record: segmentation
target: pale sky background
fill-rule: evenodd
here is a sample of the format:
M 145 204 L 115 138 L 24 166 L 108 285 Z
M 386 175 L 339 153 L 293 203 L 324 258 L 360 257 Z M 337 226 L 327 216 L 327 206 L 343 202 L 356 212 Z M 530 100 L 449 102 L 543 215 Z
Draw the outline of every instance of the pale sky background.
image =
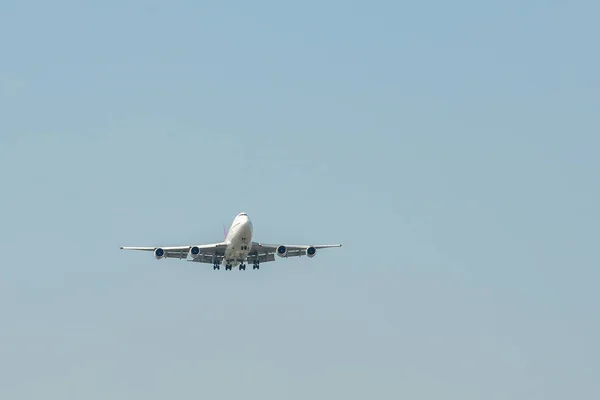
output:
M 600 236 L 599 221 L 600 3 L 593 1 L 328 2 L 232 1 L 0 1 L 0 244 L 0 399 L 360 399 L 551 400 L 600 398 Z M 221 241 L 224 227 L 242 210 L 254 221 L 256 240 L 274 243 L 343 243 L 345 247 L 320 252 L 315 258 L 279 260 L 256 271 L 213 271 L 212 266 L 152 258 L 152 254 L 120 251 L 119 245 L 176 245 Z

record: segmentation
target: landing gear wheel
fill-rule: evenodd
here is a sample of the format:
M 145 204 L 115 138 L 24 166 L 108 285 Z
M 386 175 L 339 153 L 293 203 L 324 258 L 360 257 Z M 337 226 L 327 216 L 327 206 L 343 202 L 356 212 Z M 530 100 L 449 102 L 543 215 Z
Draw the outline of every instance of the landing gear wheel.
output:
M 220 268 L 220 266 L 218 265 L 214 265 L 213 268 L 213 270 L 219 270 Z
M 225 269 L 228 270 L 232 270 L 232 266 L 230 265 L 226 265 Z
M 246 265 L 244 264 L 240 264 L 239 268 L 240 270 L 244 270 L 246 269 Z

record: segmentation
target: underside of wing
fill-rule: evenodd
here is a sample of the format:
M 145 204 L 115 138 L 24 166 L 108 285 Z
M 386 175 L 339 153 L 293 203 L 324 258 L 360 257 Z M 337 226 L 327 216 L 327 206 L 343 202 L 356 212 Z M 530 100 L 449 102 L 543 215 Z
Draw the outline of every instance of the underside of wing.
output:
M 126 250 L 152 251 L 156 259 L 169 258 L 186 259 L 190 257 L 195 261 L 196 259 L 200 260 L 208 256 L 212 257 L 216 255 L 223 254 L 226 244 L 224 243 L 216 243 L 214 244 L 193 245 L 179 246 L 164 246 L 166 247 L 158 246 L 152 247 L 148 246 L 140 247 L 132 247 L 122 246 L 121 249 Z
M 341 244 L 323 245 L 280 245 L 268 244 L 253 242 L 251 251 L 247 259 L 251 261 L 251 255 L 254 254 L 257 256 L 263 256 L 269 259 L 266 261 L 275 261 L 275 255 L 284 258 L 298 256 L 303 256 L 305 255 L 312 258 L 316 255 L 316 250 L 342 246 Z
M 176 246 L 146 246 L 134 247 L 122 246 L 121 249 L 126 250 L 151 251 L 156 259 L 168 258 L 185 259 L 189 261 L 196 262 L 214 264 L 221 264 L 225 256 L 225 252 L 227 245 L 225 242 L 211 244 Z M 311 258 L 315 256 L 318 249 L 323 249 L 343 246 L 340 244 L 318 245 L 277 245 L 252 242 L 252 246 L 246 258 L 247 262 L 260 263 L 275 261 L 277 256 L 283 258 L 305 256 Z

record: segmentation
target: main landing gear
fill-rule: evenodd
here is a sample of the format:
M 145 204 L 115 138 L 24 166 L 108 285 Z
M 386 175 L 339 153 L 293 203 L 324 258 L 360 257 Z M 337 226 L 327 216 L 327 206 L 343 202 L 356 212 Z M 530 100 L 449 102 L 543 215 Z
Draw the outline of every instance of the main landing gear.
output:
M 225 270 L 228 271 L 233 269 L 233 267 L 231 263 L 226 262 L 225 265 Z M 253 261 L 253 269 L 259 269 L 260 265 L 259 261 Z M 240 263 L 238 268 L 240 269 L 238 270 L 246 270 L 247 265 L 243 263 Z M 219 270 L 220 268 L 220 264 L 216 262 L 213 266 L 213 270 Z

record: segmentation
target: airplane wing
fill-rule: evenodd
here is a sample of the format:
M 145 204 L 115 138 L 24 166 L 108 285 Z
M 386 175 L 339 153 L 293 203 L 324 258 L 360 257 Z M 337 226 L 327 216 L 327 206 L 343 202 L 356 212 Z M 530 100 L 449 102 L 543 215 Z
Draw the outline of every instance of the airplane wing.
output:
M 302 256 L 307 255 L 308 257 L 312 257 L 316 254 L 316 250 L 337 247 L 341 247 L 341 244 L 319 245 L 276 245 L 253 242 L 251 250 L 247 256 L 248 261 L 252 261 L 256 259 L 261 262 L 275 261 L 275 254 L 285 258 L 287 257 Z
M 159 246 L 149 247 L 151 246 L 139 247 L 120 246 L 120 249 L 127 250 L 152 251 L 157 259 L 164 258 L 169 258 L 186 259 L 189 255 L 194 261 L 207 262 L 213 263 L 213 259 L 221 260 L 223 256 L 226 247 L 226 243 L 216 243 L 212 244 L 195 245 L 177 246 L 167 246 L 163 247 Z
M 124 250 L 152 251 L 156 259 L 167 258 L 186 259 L 189 261 L 214 264 L 222 262 L 227 244 L 222 242 L 212 244 L 177 246 L 151 246 L 137 247 L 121 246 L 120 248 Z M 342 246 L 341 244 L 323 245 L 277 245 L 252 242 L 252 247 L 247 257 L 248 262 L 257 261 L 261 263 L 266 262 L 275 261 L 277 255 L 283 258 L 307 255 L 309 257 L 313 257 L 318 249 L 323 249 Z

